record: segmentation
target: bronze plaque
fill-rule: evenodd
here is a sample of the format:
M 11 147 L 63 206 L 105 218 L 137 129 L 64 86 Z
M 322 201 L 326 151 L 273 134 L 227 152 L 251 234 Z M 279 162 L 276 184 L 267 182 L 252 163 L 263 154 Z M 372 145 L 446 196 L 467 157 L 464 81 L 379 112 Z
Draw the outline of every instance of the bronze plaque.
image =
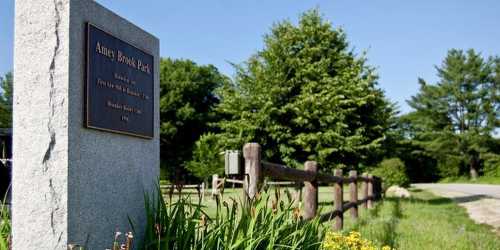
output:
M 93 25 L 88 22 L 87 29 L 86 64 L 85 121 L 85 127 L 90 128 L 145 138 L 153 138 L 154 100 L 154 57 L 142 50 L 116 37 Z

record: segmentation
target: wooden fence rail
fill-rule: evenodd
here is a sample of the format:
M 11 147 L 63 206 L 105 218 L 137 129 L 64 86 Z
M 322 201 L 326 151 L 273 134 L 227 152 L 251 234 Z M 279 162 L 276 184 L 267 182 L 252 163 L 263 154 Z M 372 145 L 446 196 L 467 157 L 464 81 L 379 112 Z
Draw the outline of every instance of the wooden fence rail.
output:
M 199 184 L 192 184 L 188 185 L 180 184 L 161 184 L 160 186 L 160 190 L 163 194 L 167 194 L 172 192 L 176 189 L 181 194 L 182 190 L 191 189 L 196 190 L 197 193 L 199 198 L 200 199 L 204 201 L 205 199 L 205 183 L 201 183 Z
M 263 184 L 264 177 L 268 176 L 274 179 L 284 180 L 304 183 L 303 202 L 304 206 L 302 215 L 304 219 L 311 219 L 317 216 L 318 204 L 318 183 L 334 183 L 334 211 L 320 216 L 323 220 L 335 219 L 334 230 L 341 230 L 343 227 L 343 214 L 348 210 L 353 219 L 357 219 L 359 215 L 358 206 L 361 205 L 365 208 L 369 209 L 373 208 L 373 201 L 381 196 L 381 179 L 373 176 L 364 174 L 359 177 L 356 171 L 349 171 L 349 177 L 344 177 L 341 169 L 336 169 L 334 175 L 326 174 L 318 172 L 318 164 L 314 161 L 307 161 L 304 166 L 304 170 L 294 169 L 284 165 L 266 162 L 261 160 L 261 146 L 256 143 L 246 143 L 243 149 L 243 154 L 245 161 L 245 173 L 243 182 L 244 192 L 249 200 L 253 200 Z M 349 184 L 349 202 L 344 201 L 344 184 Z M 361 199 L 358 199 L 358 183 L 362 184 L 361 191 L 363 195 Z

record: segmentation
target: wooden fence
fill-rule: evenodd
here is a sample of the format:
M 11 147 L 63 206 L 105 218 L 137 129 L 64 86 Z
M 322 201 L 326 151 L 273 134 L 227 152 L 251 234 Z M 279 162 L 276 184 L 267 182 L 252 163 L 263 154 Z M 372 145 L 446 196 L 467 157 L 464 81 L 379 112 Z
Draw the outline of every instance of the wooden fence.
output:
M 311 219 L 317 216 L 318 204 L 318 184 L 321 183 L 327 184 L 334 183 L 334 211 L 319 216 L 324 220 L 335 219 L 334 230 L 342 230 L 344 214 L 348 210 L 353 219 L 357 219 L 359 214 L 358 206 L 362 206 L 369 209 L 374 207 L 373 201 L 381 197 L 381 179 L 373 176 L 365 174 L 359 177 L 356 171 L 349 171 L 349 177 L 344 177 L 341 169 L 336 169 L 333 175 L 318 172 L 318 164 L 314 161 L 307 161 L 304 166 L 304 170 L 295 169 L 279 164 L 266 162 L 261 160 L 261 146 L 256 143 L 246 143 L 243 149 L 243 154 L 245 161 L 245 174 L 242 182 L 245 195 L 247 196 L 248 200 L 252 200 L 259 191 L 263 184 L 263 180 L 265 176 L 280 180 L 284 180 L 304 183 L 303 200 L 304 205 L 302 215 L 304 219 Z M 344 184 L 349 184 L 349 201 L 344 201 Z M 362 197 L 358 199 L 358 187 L 361 183 L 361 191 Z
M 182 192 L 186 190 L 195 190 L 197 194 L 199 199 L 203 201 L 205 200 L 205 183 L 201 183 L 199 184 L 193 184 L 189 185 L 179 184 L 161 184 L 160 187 L 160 191 L 164 194 L 168 194 L 172 195 L 173 194 L 176 189 L 177 191 L 180 196 Z

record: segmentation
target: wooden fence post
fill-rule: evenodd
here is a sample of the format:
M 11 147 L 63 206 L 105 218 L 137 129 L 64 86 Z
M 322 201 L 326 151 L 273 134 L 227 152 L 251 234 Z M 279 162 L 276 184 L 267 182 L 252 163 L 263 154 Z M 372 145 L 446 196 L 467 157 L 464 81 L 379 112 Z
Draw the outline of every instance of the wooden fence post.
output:
M 365 172 L 363 175 L 362 173 L 363 181 L 362 187 L 363 197 L 363 208 L 367 209 L 368 197 L 368 179 L 367 181 L 368 176 Z
M 218 176 L 219 175 L 215 174 L 213 175 L 212 176 L 212 194 L 211 192 L 212 198 L 215 198 L 216 195 L 218 195 Z
M 335 218 L 334 229 L 336 231 L 342 230 L 343 226 L 343 183 L 341 180 L 340 182 L 336 182 L 334 185 L 334 205 L 336 216 Z M 334 175 L 342 178 L 342 170 L 340 169 L 335 169 Z
M 305 181 L 304 184 L 304 205 L 303 218 L 307 220 L 315 217 L 317 212 L 318 202 L 318 186 L 316 181 L 309 182 Z M 314 161 L 306 161 L 304 167 L 305 171 L 317 173 L 318 169 L 317 168 L 317 163 Z
M 201 184 L 201 200 L 204 201 L 205 199 L 205 182 L 204 180 Z
M 259 190 L 260 183 L 262 178 L 261 165 L 261 146 L 257 143 L 246 143 L 243 148 L 243 153 L 245 161 L 245 173 L 243 186 L 248 199 L 250 200 L 254 199 Z
M 358 204 L 357 206 L 358 201 L 358 197 L 357 178 L 357 172 L 354 170 L 353 170 L 349 172 L 349 176 L 351 180 L 350 185 L 349 183 L 350 199 L 350 203 L 352 203 L 353 204 L 351 209 L 350 210 L 351 216 L 353 219 L 357 219 L 358 217 Z
M 367 206 L 369 209 L 373 208 L 373 201 L 374 197 L 373 190 L 373 177 L 370 173 L 368 176 L 368 195 Z

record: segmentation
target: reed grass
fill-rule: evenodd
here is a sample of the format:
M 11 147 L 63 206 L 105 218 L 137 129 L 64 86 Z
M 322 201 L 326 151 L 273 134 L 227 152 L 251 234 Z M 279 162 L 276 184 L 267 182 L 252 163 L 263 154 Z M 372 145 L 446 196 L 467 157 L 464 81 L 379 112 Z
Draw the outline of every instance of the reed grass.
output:
M 11 245 L 11 231 L 10 214 L 7 206 L 5 202 L 6 199 L 3 199 L 3 201 L 1 201 L 0 208 L 0 250 L 3 250 L 10 249 Z
M 320 249 L 325 230 L 319 220 L 303 221 L 300 217 L 300 209 L 294 206 L 294 202 L 287 191 L 282 198 L 278 191 L 273 194 L 269 193 L 262 193 L 252 201 L 244 202 L 230 198 L 229 201 L 221 201 L 217 198 L 216 214 L 210 217 L 204 210 L 205 208 L 200 201 L 194 204 L 189 197 L 181 197 L 173 201 L 171 194 L 166 202 L 160 194 L 153 197 L 146 195 L 146 211 L 148 220 L 144 243 L 141 248 L 148 250 L 179 249 L 222 249 L 226 250 L 275 249 Z

